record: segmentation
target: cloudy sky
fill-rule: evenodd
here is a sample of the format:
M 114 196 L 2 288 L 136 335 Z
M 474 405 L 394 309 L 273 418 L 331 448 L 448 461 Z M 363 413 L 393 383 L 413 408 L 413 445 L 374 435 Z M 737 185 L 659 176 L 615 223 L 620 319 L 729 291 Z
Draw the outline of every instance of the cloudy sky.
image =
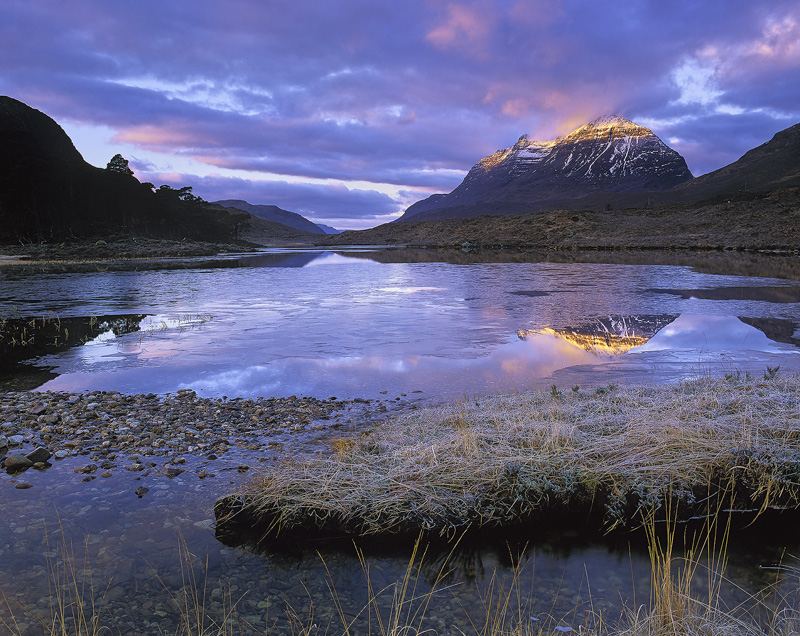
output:
M 366 228 L 395 218 L 409 205 L 431 193 L 451 191 L 475 162 L 527 133 L 534 139 L 551 140 L 603 114 L 620 114 L 650 128 L 685 157 L 695 176 L 717 169 L 800 119 L 800 4 L 795 0 L 474 0 L 188 0 L 119 2 L 106 0 L 3 0 L 0 4 L 0 91 L 50 115 L 64 127 L 88 162 L 103 167 L 117 151 L 127 157 L 139 180 L 191 187 L 204 199 L 241 198 L 253 203 L 273 204 L 340 228 Z

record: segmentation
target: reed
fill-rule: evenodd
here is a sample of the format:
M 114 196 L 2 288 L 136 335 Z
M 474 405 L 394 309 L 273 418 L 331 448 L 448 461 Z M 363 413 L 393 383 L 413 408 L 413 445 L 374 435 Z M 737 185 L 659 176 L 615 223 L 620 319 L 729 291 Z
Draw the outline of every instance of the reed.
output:
M 455 588 L 449 565 L 459 542 L 455 540 L 450 554 L 437 562 L 435 577 L 423 590 L 419 578 L 425 570 L 427 554 L 421 535 L 413 546 L 406 570 L 400 579 L 377 590 L 371 576 L 368 559 L 356 548 L 363 570 L 368 602 L 362 607 L 347 607 L 328 571 L 328 587 L 333 615 L 318 621 L 313 601 L 307 609 L 301 610 L 285 605 L 286 622 L 280 628 L 267 617 L 266 628 L 257 629 L 237 616 L 237 601 L 229 589 L 221 613 L 211 617 L 206 601 L 209 583 L 207 565 L 192 554 L 183 540 L 179 543 L 182 589 L 171 595 L 178 626 L 158 633 L 179 636 L 246 636 L 280 634 L 295 636 L 399 636 L 447 633 L 462 636 L 562 636 L 568 632 L 588 636 L 790 636 L 799 632 L 798 612 L 791 599 L 769 599 L 768 590 L 752 596 L 752 606 L 727 608 L 722 601 L 729 526 L 721 510 L 711 510 L 704 525 L 695 533 L 688 536 L 676 522 L 678 510 L 669 507 L 667 523 L 657 519 L 652 509 L 644 519 L 651 559 L 651 594 L 649 604 L 630 608 L 622 620 L 614 623 L 592 608 L 581 616 L 577 610 L 567 617 L 543 615 L 532 620 L 533 597 L 522 590 L 522 571 L 527 566 L 518 555 L 510 577 L 502 577 L 495 571 L 481 593 L 479 618 L 469 618 L 469 608 L 463 608 L 466 618 L 461 625 L 444 625 L 428 619 L 439 602 Z M 12 636 L 103 636 L 117 633 L 110 612 L 105 611 L 103 589 L 94 587 L 87 556 L 78 558 L 62 539 L 62 545 L 47 565 L 52 578 L 50 616 L 44 617 L 22 606 L 13 607 L 3 594 L 8 609 L 12 609 L 10 620 L 0 619 L 0 625 Z M 784 565 L 780 574 L 797 580 L 800 569 Z M 14 609 L 23 611 L 19 621 L 14 615 Z M 794 592 L 800 594 L 800 580 Z
M 197 559 L 191 552 L 183 537 L 179 538 L 179 553 L 182 587 L 177 593 L 172 593 L 156 571 L 156 575 L 180 615 L 179 627 L 176 636 L 235 636 L 245 633 L 250 628 L 238 618 L 237 606 L 242 597 L 235 599 L 229 590 L 221 595 L 223 608 L 218 616 L 212 616 L 207 609 L 207 601 L 210 597 L 207 558 L 203 565 L 198 566 Z
M 108 627 L 104 625 L 105 613 L 105 594 L 111 582 L 101 588 L 95 586 L 88 557 L 88 537 L 84 546 L 82 558 L 77 558 L 72 544 L 68 542 L 62 528 L 60 542 L 52 552 L 48 541 L 46 562 L 49 576 L 48 585 L 50 604 L 48 609 L 28 608 L 24 604 L 10 601 L 0 586 L 0 592 L 7 610 L 9 618 L 0 617 L 0 625 L 6 629 L 8 634 L 15 636 L 37 633 L 49 636 L 100 636 L 108 633 Z

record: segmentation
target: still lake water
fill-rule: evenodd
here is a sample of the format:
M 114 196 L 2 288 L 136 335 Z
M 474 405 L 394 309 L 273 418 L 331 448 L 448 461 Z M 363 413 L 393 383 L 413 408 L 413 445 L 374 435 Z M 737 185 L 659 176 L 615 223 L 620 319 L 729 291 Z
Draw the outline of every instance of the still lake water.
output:
M 29 361 L 24 366 L 48 379 L 39 390 L 82 391 L 101 389 L 132 393 L 166 393 L 188 388 L 208 397 L 302 396 L 379 399 L 405 407 L 480 394 L 521 391 L 533 386 L 658 382 L 745 369 L 757 373 L 778 365 L 785 372 L 800 370 L 800 282 L 771 277 L 703 273 L 686 265 L 523 262 L 435 262 L 402 262 L 402 252 L 382 253 L 362 249 L 336 252 L 278 250 L 230 259 L 229 267 L 139 271 L 15 275 L 0 273 L 0 317 L 80 317 L 136 315 L 138 326 L 128 334 L 106 332 L 83 344 Z M 204 483 L 189 473 L 150 484 L 152 492 L 142 500 L 130 495 L 139 482 L 124 474 L 84 484 L 72 475 L 81 460 L 69 457 L 36 476 L 35 489 L 17 490 L 7 475 L 0 485 L 5 522 L 0 527 L 2 591 L 35 607 L 47 593 L 47 555 L 55 556 L 58 537 L 64 536 L 90 558 L 95 585 L 108 590 L 109 616 L 118 616 L 112 632 L 127 633 L 129 618 L 170 631 L 174 617 L 164 591 L 180 588 L 179 537 L 208 567 L 209 595 L 221 580 L 236 600 L 243 595 L 239 611 L 263 633 L 267 622 L 280 634 L 289 627 L 283 607 L 287 600 L 300 612 L 313 604 L 316 621 L 342 632 L 328 585 L 334 585 L 350 617 L 367 604 L 366 578 L 353 549 L 320 551 L 324 546 L 296 546 L 294 551 L 256 555 L 217 543 L 211 530 L 213 501 L 247 478 L 232 470 Z M 540 529 L 531 534 L 521 586 L 533 603 L 525 620 L 549 615 L 576 628 L 587 605 L 617 614 L 622 605 L 647 601 L 649 569 L 645 546 L 588 540 L 575 534 Z M 464 549 L 449 588 L 428 614 L 434 630 L 457 620 L 471 634 L 467 615 L 477 619 L 493 573 L 509 576 L 509 548 L 501 544 Z M 777 538 L 734 544 L 728 575 L 748 592 L 756 591 L 774 577 L 758 566 L 779 560 L 786 545 L 797 554 L 798 544 Z M 401 579 L 409 555 L 380 550 L 365 555 L 373 588 Z
M 789 280 L 702 274 L 685 267 L 649 265 L 534 263 L 382 263 L 368 258 L 369 253 L 289 252 L 239 259 L 243 268 L 48 275 L 3 280 L 0 311 L 27 316 L 145 315 L 138 331 L 119 338 L 101 336 L 83 346 L 37 360 L 36 365 L 50 367 L 58 376 L 41 389 L 74 391 L 104 389 L 133 393 L 166 393 L 189 387 L 206 396 L 254 396 L 379 397 L 381 391 L 419 395 L 433 399 L 521 390 L 544 380 L 582 384 L 586 382 L 655 381 L 743 367 L 762 370 L 767 366 L 800 367 L 800 353 L 794 333 L 800 323 L 800 285 Z M 643 334 L 645 341 L 634 347 L 578 343 L 576 336 L 599 335 L 621 336 Z M 719 301 L 720 289 L 733 291 Z

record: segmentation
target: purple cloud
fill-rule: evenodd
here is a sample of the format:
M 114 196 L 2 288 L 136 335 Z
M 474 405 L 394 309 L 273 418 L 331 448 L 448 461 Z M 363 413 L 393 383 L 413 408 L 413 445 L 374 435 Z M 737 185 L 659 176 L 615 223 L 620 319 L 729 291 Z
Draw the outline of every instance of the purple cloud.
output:
M 695 175 L 717 169 L 800 118 L 800 9 L 795 0 L 634 3 L 611 0 L 601 6 L 587 0 L 410 0 L 401 4 L 348 0 L 330 4 L 301 0 L 160 3 L 153 0 L 130 3 L 7 0 L 0 8 L 0 91 L 44 111 L 58 121 L 112 130 L 108 145 L 133 149 L 144 162 L 152 154 L 153 174 L 170 171 L 162 157 L 174 157 L 187 181 L 197 181 L 196 192 L 205 197 L 238 184 L 231 197 L 288 196 L 293 211 L 314 209 L 367 223 L 400 211 L 409 201 L 400 191 L 427 193 L 451 190 L 474 162 L 499 148 L 509 146 L 523 133 L 546 141 L 602 114 L 621 114 L 649 126 L 683 154 Z M 282 194 L 274 189 L 277 175 L 287 185 Z M 251 202 L 281 205 L 277 200 L 259 199 Z M 367 197 L 364 183 L 376 184 Z M 293 182 L 306 179 L 307 189 Z

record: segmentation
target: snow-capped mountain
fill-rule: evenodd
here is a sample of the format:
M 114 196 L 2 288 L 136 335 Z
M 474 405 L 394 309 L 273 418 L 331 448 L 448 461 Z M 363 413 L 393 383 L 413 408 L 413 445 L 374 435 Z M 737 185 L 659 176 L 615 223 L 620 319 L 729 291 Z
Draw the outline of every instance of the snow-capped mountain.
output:
M 475 164 L 460 185 L 449 194 L 432 196 L 411 206 L 400 220 L 420 220 L 532 211 L 538 206 L 552 207 L 563 202 L 602 193 L 628 193 L 666 190 L 693 177 L 681 155 L 669 147 L 649 129 L 620 116 L 607 116 L 595 120 L 554 141 L 534 141 L 524 135 L 511 147 L 498 151 Z

